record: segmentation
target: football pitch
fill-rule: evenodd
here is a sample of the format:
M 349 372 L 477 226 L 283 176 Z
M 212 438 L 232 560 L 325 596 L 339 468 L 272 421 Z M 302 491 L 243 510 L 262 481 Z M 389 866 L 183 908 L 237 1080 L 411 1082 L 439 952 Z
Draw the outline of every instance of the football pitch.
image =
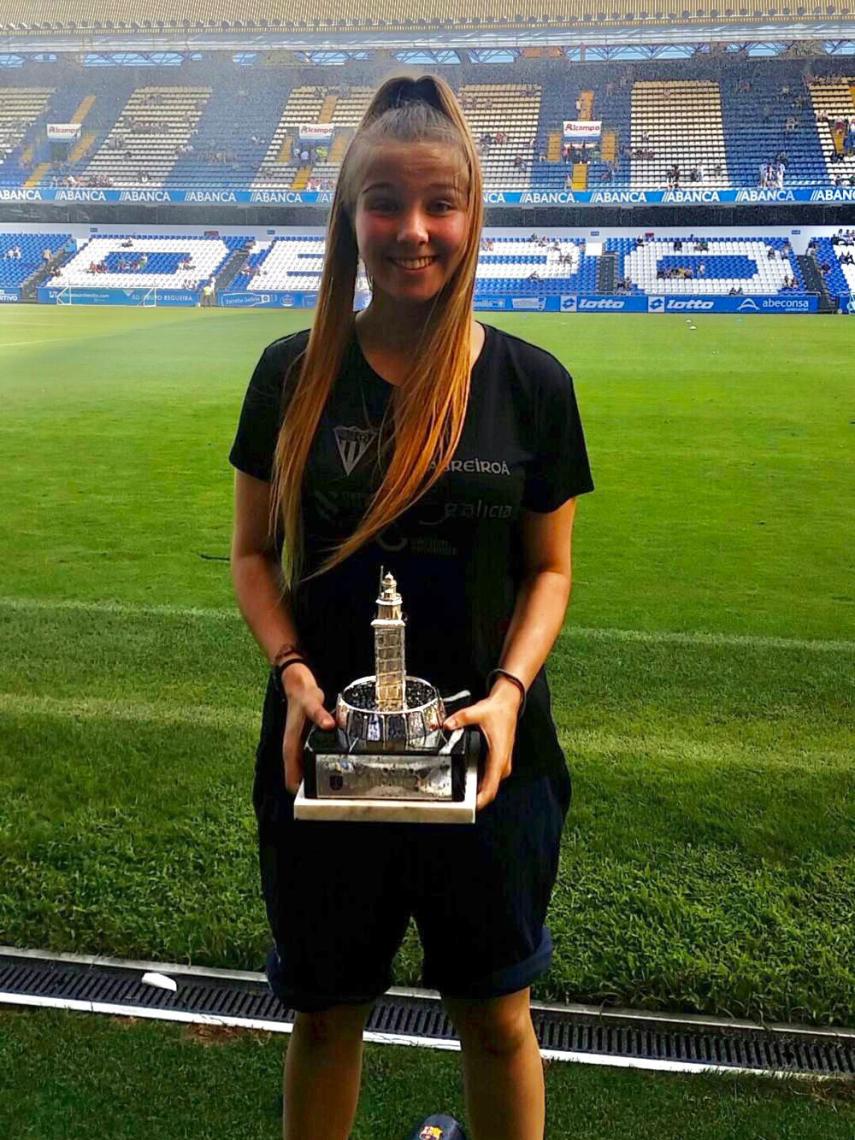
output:
M 551 350 L 574 375 L 597 490 L 578 502 L 571 609 L 550 663 L 555 717 L 575 783 L 549 922 L 556 946 L 553 969 L 534 986 L 533 997 L 850 1026 L 855 1020 L 852 694 L 853 664 L 851 378 L 855 325 L 844 318 L 480 315 Z M 258 970 L 269 943 L 258 886 L 250 784 L 266 668 L 236 609 L 228 570 L 233 474 L 226 460 L 249 375 L 265 344 L 308 323 L 310 313 L 12 307 L 0 309 L 3 505 L 0 521 L 0 943 Z M 396 959 L 396 985 L 419 985 L 420 948 L 412 929 Z

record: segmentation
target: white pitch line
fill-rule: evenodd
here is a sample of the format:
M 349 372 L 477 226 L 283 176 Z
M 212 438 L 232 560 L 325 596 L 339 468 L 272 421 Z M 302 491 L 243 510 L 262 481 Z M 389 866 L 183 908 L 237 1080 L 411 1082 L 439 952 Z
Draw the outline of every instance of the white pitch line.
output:
M 57 716 L 83 720 L 108 720 L 132 723 L 153 723 L 196 726 L 208 728 L 232 728 L 257 729 L 259 720 L 258 710 L 242 710 L 238 708 L 121 701 L 106 698 L 86 697 L 59 698 L 0 692 L 0 713 L 15 713 L 43 716 Z
M 111 602 L 89 602 L 74 600 L 59 599 L 53 600 L 10 597 L 0 597 L 0 609 L 21 610 L 52 610 L 88 613 L 121 614 L 144 617 L 148 616 L 185 617 L 217 620 L 242 621 L 242 617 L 236 605 L 233 609 L 138 604 Z
M 654 1023 L 678 1024 L 688 1030 L 705 1028 L 750 1030 L 757 1033 L 772 1032 L 790 1035 L 799 1034 L 820 1036 L 855 1038 L 855 1026 L 819 1026 L 774 1022 L 756 1022 L 748 1019 L 718 1017 L 708 1014 L 674 1013 L 641 1009 L 575 1003 L 559 1004 L 535 1001 L 530 1002 L 533 1011 L 556 1012 L 560 1014 L 572 1013 L 601 1020 L 633 1020 Z M 264 972 L 228 969 L 149 960 L 126 959 L 107 955 L 96 955 L 0 945 L 0 958 L 5 957 L 63 962 L 91 966 L 112 967 L 143 972 L 152 971 L 170 976 L 174 974 L 242 982 L 246 981 L 268 985 Z M 442 999 L 440 991 L 422 987 L 391 986 L 384 992 L 386 997 L 404 997 L 438 1002 Z
M 560 637 L 582 639 L 687 645 L 702 645 L 844 653 L 855 653 L 855 640 L 835 639 L 804 639 L 759 635 L 744 635 L 703 632 L 630 630 L 610 627 L 588 627 L 568 626 Z M 56 600 L 9 597 L 0 597 L 0 609 L 24 611 L 67 611 L 87 613 L 122 614 L 141 617 L 156 616 L 242 622 L 242 617 L 237 608 L 212 608 L 138 604 L 114 602 L 90 602 L 60 599 Z
M 228 1027 L 289 1035 L 293 1030 L 293 1022 L 211 1015 L 172 1010 L 120 1005 L 104 1002 L 33 996 L 0 991 L 0 1007 L 4 1004 L 28 1007 L 62 1009 L 79 1012 L 219 1027 Z M 786 1070 L 771 1070 L 604 1055 L 566 1050 L 540 1049 L 541 1057 L 545 1060 L 679 1073 L 708 1073 L 775 1076 L 829 1080 L 840 1079 L 833 1075 L 817 1074 Z M 460 1051 L 460 1042 L 455 1040 L 392 1034 L 365 1030 L 362 1038 L 367 1042 L 394 1046 L 427 1048 L 436 1051 Z
M 73 721 L 108 721 L 112 723 L 225 730 L 236 729 L 249 733 L 258 733 L 260 718 L 259 710 L 212 706 L 124 701 L 92 697 L 58 697 L 0 692 L 0 714 L 27 716 L 42 720 L 50 717 Z M 676 758 L 682 766 L 688 759 L 721 767 L 743 765 L 745 752 L 737 745 L 725 745 L 720 742 L 700 743 L 694 737 L 648 734 L 623 735 L 575 728 L 562 731 L 562 739 L 574 755 L 645 758 L 652 756 L 666 763 Z M 832 754 L 835 761 L 838 755 L 825 749 L 800 751 L 802 761 L 816 756 L 825 763 Z M 778 752 L 775 756 L 776 761 L 786 754 Z

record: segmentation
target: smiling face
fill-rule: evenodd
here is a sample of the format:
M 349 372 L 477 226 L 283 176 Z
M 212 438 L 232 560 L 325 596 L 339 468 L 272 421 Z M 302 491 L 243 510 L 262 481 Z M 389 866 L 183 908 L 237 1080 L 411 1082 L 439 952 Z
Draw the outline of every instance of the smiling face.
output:
M 375 147 L 367 164 L 355 204 L 354 225 L 358 249 L 373 286 L 373 295 L 409 306 L 419 306 L 432 301 L 454 273 L 464 253 L 468 229 L 466 177 L 461 158 L 452 147 L 425 142 L 408 144 L 387 142 Z

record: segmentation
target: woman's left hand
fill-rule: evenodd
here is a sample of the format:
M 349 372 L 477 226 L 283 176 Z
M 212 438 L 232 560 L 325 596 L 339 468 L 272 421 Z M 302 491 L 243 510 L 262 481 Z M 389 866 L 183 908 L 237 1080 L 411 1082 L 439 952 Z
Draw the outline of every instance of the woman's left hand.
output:
M 479 782 L 475 811 L 483 810 L 496 796 L 501 782 L 512 773 L 512 754 L 521 700 L 519 690 L 511 683 L 500 677 L 488 697 L 472 705 L 457 711 L 444 722 L 443 728 L 448 731 L 477 725 L 485 737 L 488 750 L 482 778 Z

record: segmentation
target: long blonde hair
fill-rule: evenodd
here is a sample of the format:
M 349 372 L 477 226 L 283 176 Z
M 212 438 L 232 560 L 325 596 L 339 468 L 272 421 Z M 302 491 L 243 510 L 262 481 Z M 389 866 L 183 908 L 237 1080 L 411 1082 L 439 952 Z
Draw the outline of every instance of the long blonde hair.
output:
M 482 177 L 477 151 L 454 92 L 442 78 L 426 75 L 416 80 L 402 76 L 389 79 L 376 92 L 343 158 L 327 228 L 326 251 L 316 312 L 305 352 L 291 366 L 299 370 L 274 453 L 270 524 L 272 534 L 280 523 L 284 537 L 283 574 L 285 591 L 294 590 L 301 580 L 303 560 L 301 510 L 301 494 L 309 452 L 326 402 L 342 364 L 353 325 L 353 305 L 359 258 L 354 223 L 356 202 L 371 148 L 382 142 L 439 142 L 457 149 L 468 181 L 467 229 L 463 253 L 452 275 L 434 299 L 429 320 L 404 383 L 393 388 L 391 408 L 394 425 L 394 448 L 384 476 L 355 532 L 335 548 L 311 577 L 333 568 L 385 528 L 436 482 L 452 457 L 461 436 L 469 397 L 472 306 L 483 216 Z

